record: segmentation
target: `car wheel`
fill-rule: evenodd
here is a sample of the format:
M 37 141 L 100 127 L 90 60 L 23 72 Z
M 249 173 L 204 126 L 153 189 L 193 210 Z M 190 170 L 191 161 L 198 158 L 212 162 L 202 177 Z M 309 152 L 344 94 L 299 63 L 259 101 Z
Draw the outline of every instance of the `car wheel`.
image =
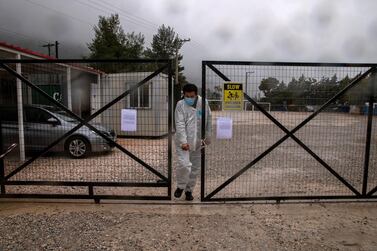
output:
M 90 151 L 90 145 L 88 141 L 82 137 L 72 137 L 66 141 L 66 150 L 70 157 L 75 158 L 82 158 L 86 156 Z

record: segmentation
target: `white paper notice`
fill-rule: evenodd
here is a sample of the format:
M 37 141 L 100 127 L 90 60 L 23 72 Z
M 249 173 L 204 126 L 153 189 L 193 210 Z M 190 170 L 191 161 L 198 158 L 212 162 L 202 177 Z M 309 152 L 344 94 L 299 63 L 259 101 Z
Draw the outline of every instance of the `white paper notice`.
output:
M 121 112 L 121 130 L 124 131 L 128 131 L 133 132 L 137 130 L 137 110 L 129 109 L 122 109 Z
M 217 129 L 216 138 L 219 139 L 231 139 L 232 137 L 232 118 L 223 117 L 219 117 L 218 119 L 217 117 Z

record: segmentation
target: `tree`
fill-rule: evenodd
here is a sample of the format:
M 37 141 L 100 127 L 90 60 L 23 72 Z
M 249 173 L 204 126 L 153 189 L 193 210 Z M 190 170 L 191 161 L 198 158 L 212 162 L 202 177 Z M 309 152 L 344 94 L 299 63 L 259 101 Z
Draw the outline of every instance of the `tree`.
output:
M 261 90 L 267 98 L 268 97 L 269 97 L 273 90 L 274 89 L 278 87 L 279 81 L 275 78 L 270 77 L 266 79 L 264 79 L 262 80 L 260 85 L 259 86 L 259 90 Z
M 119 59 L 123 58 L 128 59 L 135 59 L 143 57 L 144 49 L 144 37 L 141 33 L 135 34 L 134 32 L 125 34 L 120 22 L 118 14 L 114 14 L 109 17 L 100 16 L 98 24 L 94 29 L 96 35 L 88 45 L 90 52 L 89 59 Z M 95 66 L 106 72 L 116 72 L 130 70 L 134 69 L 129 65 L 123 65 L 123 66 L 107 64 L 99 64 Z
M 172 27 L 163 25 L 158 28 L 157 34 L 153 36 L 151 48 L 146 49 L 145 54 L 146 58 L 157 59 L 166 59 L 173 58 L 173 65 L 175 65 L 175 58 L 177 50 L 179 51 L 183 44 L 182 44 L 181 40 L 177 34 Z M 184 69 L 184 67 L 181 67 L 180 63 L 183 57 L 180 53 L 178 56 L 178 63 L 179 67 L 178 70 L 179 74 L 178 79 L 179 79 L 179 83 L 183 84 L 187 83 L 186 79 L 182 72 Z
M 319 80 L 301 75 L 297 80 L 294 76 L 286 86 L 284 82 L 280 82 L 275 78 L 270 77 L 262 80 L 259 89 L 264 92 L 265 96 L 262 101 L 270 103 L 277 107 L 287 104 L 290 110 L 296 110 L 297 111 L 304 110 L 307 105 L 319 106 L 323 104 L 338 93 L 338 92 L 346 87 L 351 81 L 348 75 L 343 78 L 340 81 L 335 73 L 332 77 L 323 77 Z M 361 105 L 366 102 L 370 93 L 370 86 L 367 79 L 363 79 L 357 86 L 349 90 L 343 95 L 336 100 L 335 100 L 330 109 L 335 108 L 339 105 Z
M 95 35 L 94 39 L 88 45 L 90 52 L 89 58 L 94 59 L 109 59 L 120 58 L 124 57 L 125 53 L 125 48 L 126 36 L 120 24 L 119 17 L 116 13 L 107 18 L 100 15 L 98 25 L 94 27 Z
M 144 42 L 145 40 L 144 35 L 140 34 L 142 33 L 136 34 L 133 31 L 132 33 L 128 33 L 126 34 L 125 47 L 125 54 L 126 58 L 131 58 L 133 59 L 142 58 L 144 53 Z
M 178 36 L 172 27 L 163 25 L 158 28 L 157 34 L 154 35 L 152 40 L 151 47 L 151 48 L 146 50 L 146 54 L 148 57 L 155 58 L 170 58 L 174 56 L 176 51 L 176 48 L 180 49 L 179 38 Z

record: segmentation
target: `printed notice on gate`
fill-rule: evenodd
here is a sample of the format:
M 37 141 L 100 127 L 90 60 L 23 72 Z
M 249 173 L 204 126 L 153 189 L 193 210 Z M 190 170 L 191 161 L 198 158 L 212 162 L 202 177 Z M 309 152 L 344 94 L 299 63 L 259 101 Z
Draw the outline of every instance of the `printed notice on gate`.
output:
M 224 117 L 219 117 L 217 118 L 216 137 L 218 139 L 231 139 L 232 137 L 232 122 L 233 124 L 232 118 Z
M 226 82 L 228 83 L 224 83 L 223 94 L 223 110 L 243 110 L 243 98 L 244 96 L 243 91 L 243 87 L 241 83 L 236 83 Z
M 137 110 L 131 109 L 122 109 L 121 112 L 121 129 L 122 131 L 135 132 L 137 129 Z

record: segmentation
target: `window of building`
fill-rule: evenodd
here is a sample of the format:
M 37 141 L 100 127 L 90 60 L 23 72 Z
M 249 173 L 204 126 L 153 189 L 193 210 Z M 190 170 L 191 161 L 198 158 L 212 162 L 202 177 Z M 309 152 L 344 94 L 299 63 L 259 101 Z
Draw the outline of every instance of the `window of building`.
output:
M 129 95 L 129 107 L 132 108 L 151 108 L 151 83 L 147 83 L 142 86 L 138 88 Z

